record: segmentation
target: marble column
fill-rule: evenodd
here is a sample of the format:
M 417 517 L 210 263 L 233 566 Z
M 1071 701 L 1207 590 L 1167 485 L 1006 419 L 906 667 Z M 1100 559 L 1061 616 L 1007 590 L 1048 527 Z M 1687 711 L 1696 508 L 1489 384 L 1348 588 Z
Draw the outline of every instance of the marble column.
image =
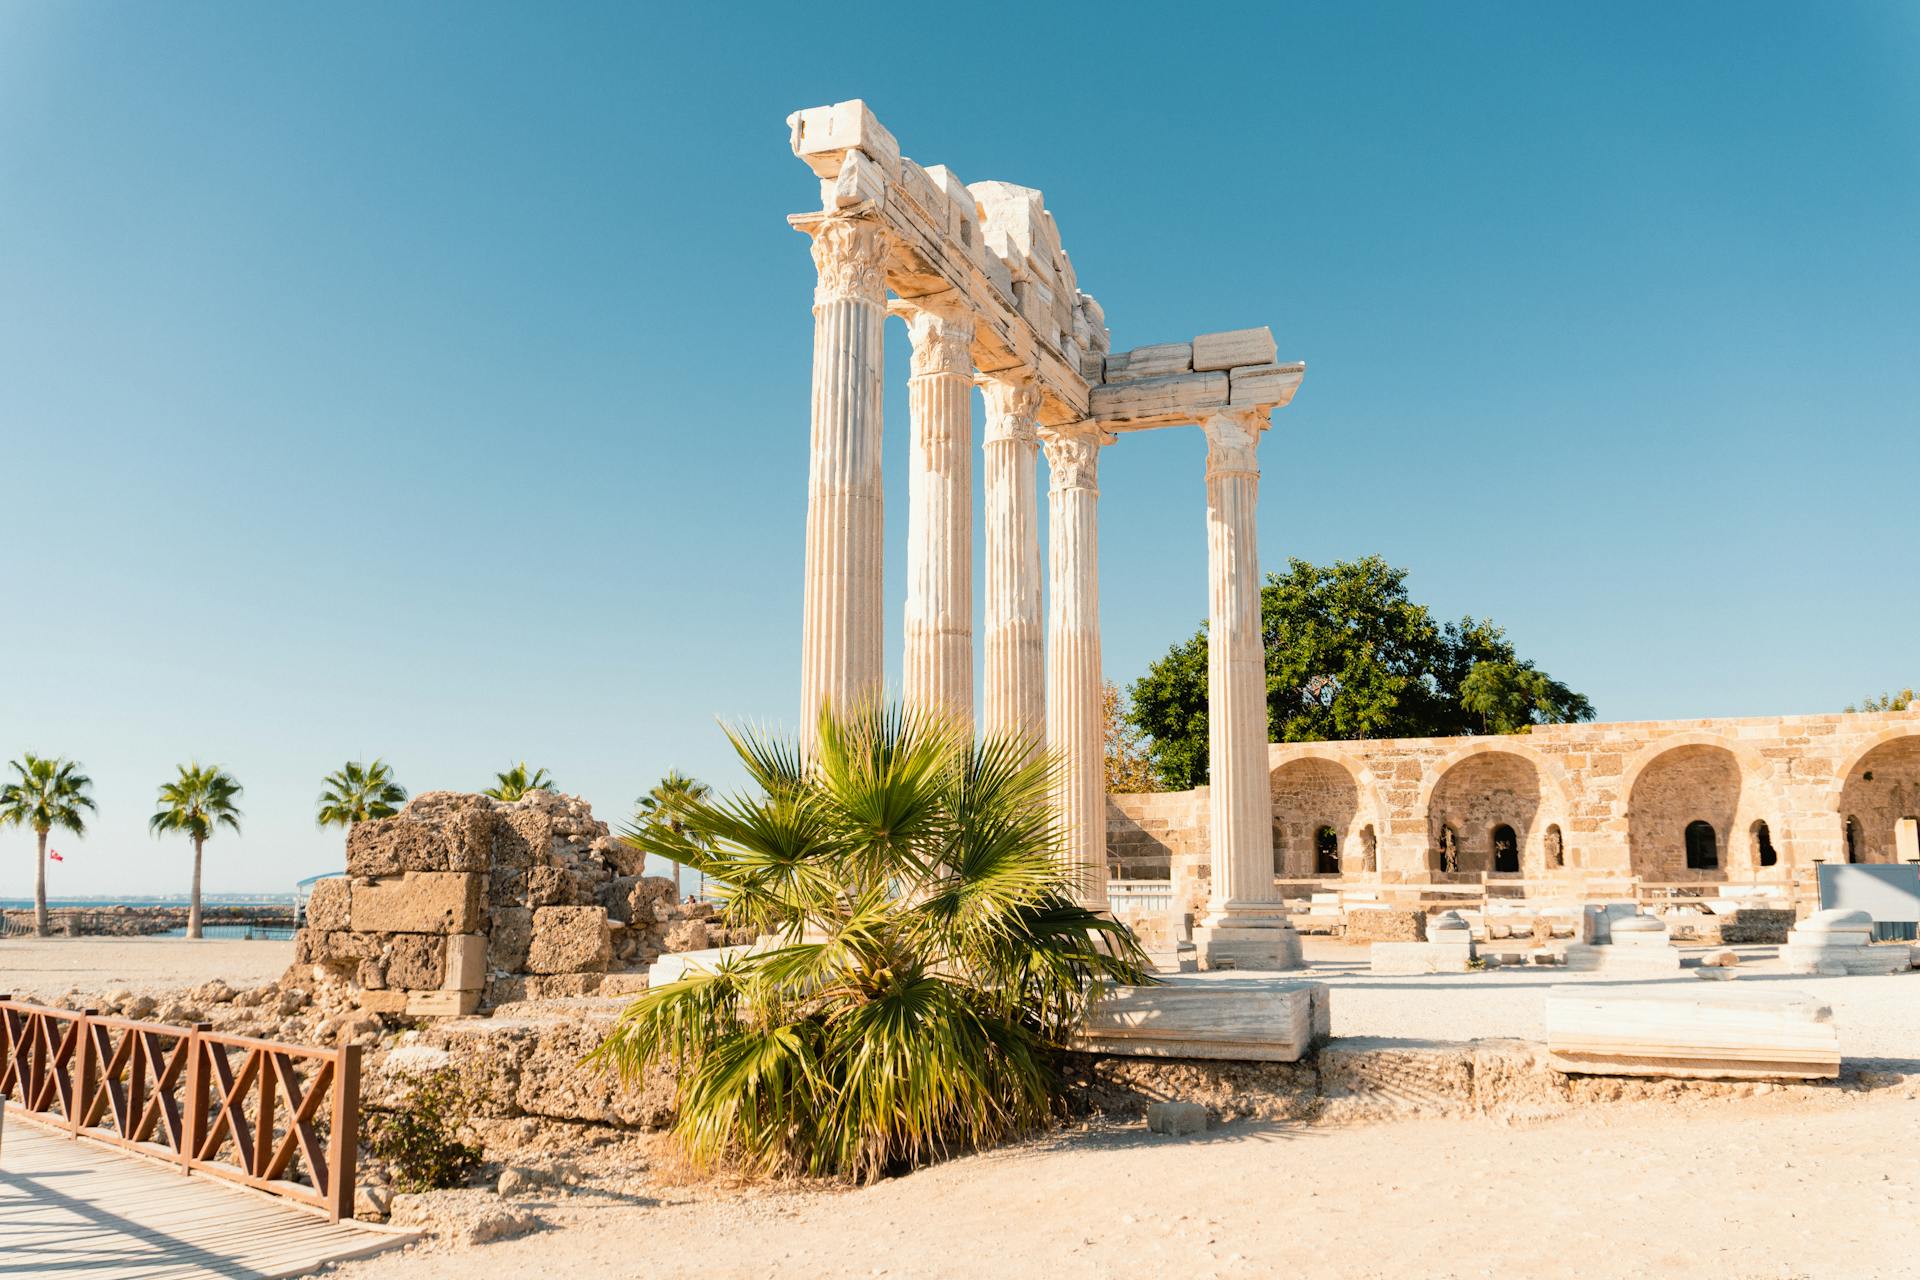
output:
M 818 276 L 814 304 L 811 453 L 805 559 L 801 710 L 803 741 L 812 743 L 823 708 L 845 706 L 879 695 L 884 678 L 882 600 L 883 563 L 882 422 L 885 234 L 877 221 L 834 217 L 809 228 Z
M 984 453 L 985 559 L 983 733 L 990 736 L 1022 734 L 1038 745 L 1046 731 L 1045 644 L 1036 485 L 1038 441 L 1035 419 L 1041 396 L 1031 372 L 1019 369 L 980 377 L 986 405 Z
M 1074 897 L 1083 907 L 1106 910 L 1106 800 L 1097 560 L 1097 467 L 1102 438 L 1092 423 L 1066 429 L 1043 429 L 1040 434 L 1051 472 L 1049 516 L 1049 600 L 1046 657 L 1046 743 L 1058 760 L 1057 809 L 1072 869 Z
M 1270 408 L 1216 414 L 1202 423 L 1208 441 L 1207 494 L 1209 581 L 1208 655 L 1211 890 L 1208 914 L 1194 933 L 1201 965 L 1206 968 L 1261 970 L 1299 968 L 1301 961 L 1299 938 L 1287 920 L 1274 882 L 1267 752 L 1268 730 L 1256 521 L 1258 487 L 1257 442 L 1268 423 Z
M 911 433 L 906 604 L 904 622 L 903 693 L 907 708 L 949 716 L 971 733 L 973 723 L 972 466 L 973 312 L 964 298 L 952 293 L 898 302 L 895 309 L 907 319 L 913 350 L 909 394 Z

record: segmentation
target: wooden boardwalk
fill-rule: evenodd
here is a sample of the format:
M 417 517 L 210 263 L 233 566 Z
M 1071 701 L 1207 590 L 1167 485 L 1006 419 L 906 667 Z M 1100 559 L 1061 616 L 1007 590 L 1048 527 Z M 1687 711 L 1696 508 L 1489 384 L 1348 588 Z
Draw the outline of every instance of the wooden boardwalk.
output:
M 191 1280 L 202 1277 L 268 1278 L 298 1276 L 331 1262 L 405 1244 L 413 1235 L 343 1222 L 335 1225 L 318 1214 L 206 1177 L 188 1177 L 158 1162 L 71 1138 L 21 1118 L 10 1106 L 0 1156 L 0 1277 L 71 1277 L 98 1280 Z

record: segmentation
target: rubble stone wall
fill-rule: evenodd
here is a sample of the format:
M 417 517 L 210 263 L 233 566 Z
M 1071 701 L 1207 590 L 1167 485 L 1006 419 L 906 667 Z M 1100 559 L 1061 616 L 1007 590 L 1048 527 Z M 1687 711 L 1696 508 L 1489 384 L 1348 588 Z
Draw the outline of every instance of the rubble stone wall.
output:
M 645 985 L 641 970 L 664 952 L 708 947 L 718 926 L 710 906 L 679 903 L 670 879 L 640 875 L 643 856 L 614 838 L 581 799 L 538 790 L 511 804 L 475 794 L 429 791 L 392 817 L 356 824 L 347 838 L 347 875 L 313 885 L 306 926 L 296 936 L 296 965 L 315 965 L 318 975 L 351 987 L 364 1010 L 418 1017 L 457 1016 L 509 1001 L 634 991 Z

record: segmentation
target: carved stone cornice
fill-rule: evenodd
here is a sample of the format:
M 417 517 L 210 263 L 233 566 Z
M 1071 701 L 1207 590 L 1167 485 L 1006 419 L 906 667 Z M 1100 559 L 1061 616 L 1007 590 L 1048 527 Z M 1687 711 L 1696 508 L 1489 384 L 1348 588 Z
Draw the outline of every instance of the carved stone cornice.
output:
M 849 300 L 883 306 L 886 289 L 884 267 L 887 244 L 885 231 L 881 223 L 867 218 L 826 218 L 808 229 L 812 242 L 811 250 L 818 275 L 814 306 Z
M 1049 465 L 1052 492 L 1079 489 L 1098 494 L 1097 471 L 1100 446 L 1106 442 L 1097 430 L 1077 428 L 1040 428 L 1038 434 Z
M 984 442 L 1010 441 L 1028 445 L 1037 444 L 1036 416 L 1043 398 L 1031 370 L 1018 369 L 980 375 L 976 380 L 982 391 L 986 409 Z
M 1260 475 L 1256 452 L 1260 436 L 1270 425 L 1270 409 L 1257 409 L 1219 412 L 1205 417 L 1200 424 L 1208 440 L 1206 477 L 1210 480 L 1231 475 Z
M 912 346 L 911 375 L 950 374 L 971 378 L 973 371 L 972 345 L 975 327 L 975 315 L 965 299 L 951 292 L 896 302 L 890 310 L 906 319 Z

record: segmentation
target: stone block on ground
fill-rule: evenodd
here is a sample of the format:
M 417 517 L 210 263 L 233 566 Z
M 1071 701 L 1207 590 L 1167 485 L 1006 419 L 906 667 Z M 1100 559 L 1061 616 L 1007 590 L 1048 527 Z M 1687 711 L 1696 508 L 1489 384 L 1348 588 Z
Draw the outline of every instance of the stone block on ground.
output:
M 749 950 L 748 946 L 725 947 L 677 952 L 664 954 L 647 969 L 647 980 L 650 988 L 656 988 L 679 980 L 692 972 L 710 972 L 723 962 Z
M 1866 911 L 1830 909 L 1814 913 L 1791 930 L 1779 956 L 1788 972 L 1829 975 L 1867 975 L 1899 973 L 1909 967 L 1905 945 L 1873 945 L 1874 921 Z
M 1837 1077 L 1841 1060 L 1838 1036 L 1830 1006 L 1805 993 L 1747 988 L 1696 987 L 1640 989 L 1550 988 L 1546 1005 L 1547 1048 L 1554 1068 L 1568 1073 L 1746 1079 L 1812 1079 Z
M 1071 1043 L 1081 1052 L 1137 1056 L 1291 1062 L 1304 1058 L 1329 1036 L 1330 1026 L 1329 989 L 1325 983 L 1252 978 L 1219 979 L 1173 976 L 1158 986 L 1114 988 L 1098 1001 Z
M 1209 1119 L 1206 1106 L 1198 1103 L 1173 1101 L 1151 1103 L 1147 1109 L 1146 1122 L 1150 1131 L 1160 1134 L 1179 1136 L 1202 1133 L 1208 1130 Z

